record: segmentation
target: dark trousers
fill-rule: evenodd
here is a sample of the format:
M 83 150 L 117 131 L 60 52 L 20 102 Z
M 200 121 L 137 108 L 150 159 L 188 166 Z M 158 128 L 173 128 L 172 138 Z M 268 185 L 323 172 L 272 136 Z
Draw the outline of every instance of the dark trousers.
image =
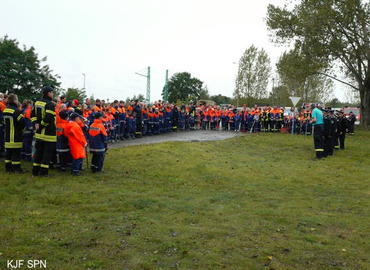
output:
M 58 151 L 57 149 L 57 163 L 62 169 L 65 168 L 70 164 L 71 160 L 72 159 L 69 151 L 65 151 L 63 148 L 62 151 Z
M 322 158 L 324 155 L 324 138 L 323 133 L 324 129 L 323 125 L 314 125 L 314 145 L 316 153 L 316 157 L 318 158 Z
M 5 155 L 5 169 L 7 172 L 20 171 L 21 171 L 21 154 L 22 148 L 6 148 Z
M 348 133 L 350 134 L 354 134 L 355 123 L 354 122 L 350 122 L 349 124 Z
M 5 151 L 5 147 L 4 134 L 4 127 L 2 123 L 0 123 L 0 157 L 2 157 Z
M 78 159 L 73 159 L 72 164 L 72 173 L 78 173 L 82 170 L 82 166 L 83 160 L 82 158 Z
M 36 140 L 35 147 L 35 151 L 33 165 L 33 175 L 48 175 L 48 173 L 49 165 L 52 160 L 56 150 L 56 143 L 54 142 L 48 142 L 40 140 Z
M 123 120 L 120 121 L 119 129 L 119 133 L 120 139 L 123 139 L 125 134 L 125 121 Z
M 140 118 L 136 118 L 136 127 L 135 134 L 137 137 L 141 137 L 142 135 L 142 119 Z
M 27 135 L 23 137 L 23 146 L 22 157 L 24 160 L 31 161 L 32 159 L 32 145 L 33 135 L 31 134 L 32 135 Z
M 333 140 L 331 136 L 325 136 L 324 139 L 324 157 L 333 155 Z
M 345 149 L 345 139 L 346 135 L 344 131 L 343 133 L 338 135 L 339 142 L 340 148 L 341 149 Z
M 103 167 L 104 162 L 105 154 L 104 152 L 92 152 L 92 156 L 91 169 L 93 172 L 101 172 Z

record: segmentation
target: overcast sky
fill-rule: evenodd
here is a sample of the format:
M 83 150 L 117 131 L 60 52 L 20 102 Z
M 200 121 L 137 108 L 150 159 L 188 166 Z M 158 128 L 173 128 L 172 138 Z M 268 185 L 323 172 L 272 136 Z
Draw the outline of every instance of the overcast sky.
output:
M 283 4 L 284 0 L 136 0 L 107 0 L 103 1 L 83 0 L 0 0 L 0 36 L 7 34 L 10 38 L 16 38 L 22 44 L 35 47 L 40 57 L 48 56 L 47 64 L 61 77 L 63 87 L 83 87 L 83 78 L 82 73 L 86 73 L 86 88 L 89 95 L 94 94 L 95 98 L 124 99 L 140 93 L 146 95 L 146 78 L 135 75 L 135 72 L 145 73 L 147 66 L 152 66 L 151 101 L 160 99 L 165 79 L 165 70 L 169 68 L 170 74 L 186 71 L 202 80 L 208 87 L 210 94 L 221 94 L 231 96 L 234 90 L 237 67 L 233 62 L 237 62 L 246 48 L 253 44 L 266 50 L 272 59 L 274 71 L 276 60 L 286 48 L 278 47 L 271 42 L 265 21 L 268 3 Z M 345 97 L 341 91 L 335 91 L 336 96 L 340 98 Z

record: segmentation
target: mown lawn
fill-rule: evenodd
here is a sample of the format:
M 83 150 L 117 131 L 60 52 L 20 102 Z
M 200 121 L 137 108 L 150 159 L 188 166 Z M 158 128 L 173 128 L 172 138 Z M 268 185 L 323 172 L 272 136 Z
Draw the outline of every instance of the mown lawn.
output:
M 0 168 L 0 269 L 6 269 L 6 259 L 47 259 L 47 269 L 266 269 L 272 270 L 295 269 L 370 269 L 370 132 L 361 132 L 347 139 L 347 150 L 338 152 L 335 156 L 321 161 L 312 161 L 314 155 L 311 138 L 281 134 L 248 135 L 224 141 L 200 143 L 166 143 L 109 150 L 104 174 L 96 175 L 88 173 L 79 178 L 72 178 L 67 174 L 56 173 L 55 178 L 41 179 L 24 176 L 6 175 Z

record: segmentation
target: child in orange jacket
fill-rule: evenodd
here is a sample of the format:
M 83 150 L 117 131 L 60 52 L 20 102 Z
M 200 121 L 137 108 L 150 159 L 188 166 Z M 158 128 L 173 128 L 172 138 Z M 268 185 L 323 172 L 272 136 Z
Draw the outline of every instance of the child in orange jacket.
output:
M 70 151 L 73 159 L 72 166 L 72 175 L 76 176 L 80 175 L 80 172 L 82 168 L 83 159 L 87 157 L 86 156 L 85 147 L 87 146 L 87 142 L 81 127 L 78 122 L 81 121 L 79 115 L 76 113 L 72 113 L 69 118 L 71 120 L 66 127 L 65 133 L 70 147 Z

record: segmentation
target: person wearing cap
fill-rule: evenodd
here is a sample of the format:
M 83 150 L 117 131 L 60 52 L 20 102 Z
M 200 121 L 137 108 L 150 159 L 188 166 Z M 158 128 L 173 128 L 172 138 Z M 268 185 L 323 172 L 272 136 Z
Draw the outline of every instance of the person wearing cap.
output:
M 313 104 L 311 105 L 312 111 L 312 117 L 311 122 L 313 126 L 314 134 L 314 146 L 316 154 L 316 159 L 320 159 L 324 157 L 324 125 L 323 112 L 319 109 L 317 105 Z
M 71 174 L 74 176 L 79 176 L 82 169 L 83 158 L 86 158 L 86 154 L 85 147 L 87 146 L 87 142 L 82 129 L 79 122 L 80 115 L 74 112 L 69 115 L 70 123 L 66 126 L 65 131 L 65 136 L 67 137 L 70 150 L 73 161 L 72 160 L 72 165 Z
M 53 102 L 53 88 L 49 86 L 44 86 L 42 90 L 43 97 L 35 102 L 31 115 L 31 120 L 35 127 L 35 150 L 33 164 L 33 168 L 32 172 L 33 176 L 47 176 L 49 169 L 49 165 L 55 153 L 57 137 L 56 134 L 56 119 L 55 106 Z
M 73 111 L 79 115 L 83 115 L 82 107 L 81 106 L 79 100 L 75 99 L 73 99 L 71 103 L 71 107 L 73 108 Z
M 339 149 L 344 150 L 345 148 L 345 139 L 349 124 L 347 119 L 344 115 L 343 111 L 338 111 L 337 133 L 335 144 L 334 148 L 338 150 Z
M 333 155 L 333 136 L 332 132 L 334 128 L 335 123 L 335 119 L 332 118 L 332 112 L 331 108 L 326 108 L 324 111 L 324 130 L 323 134 L 324 138 L 324 148 L 323 157 L 325 157 Z
M 105 153 L 107 150 L 107 133 L 102 121 L 103 116 L 100 112 L 96 112 L 94 116 L 94 121 L 91 125 L 89 129 L 89 149 L 92 154 L 91 169 L 93 173 L 100 172 L 102 171 L 104 161 Z
M 356 120 L 356 116 L 352 111 L 349 113 L 348 122 L 348 132 L 350 135 L 354 135 L 355 124 Z
M 23 146 L 23 139 L 24 117 L 21 112 L 19 108 L 18 97 L 14 94 L 10 94 L 8 98 L 7 108 L 3 112 L 4 121 L 5 125 L 5 131 L 4 135 L 5 139 L 5 168 L 6 172 L 10 172 L 23 173 L 21 166 L 21 153 Z

